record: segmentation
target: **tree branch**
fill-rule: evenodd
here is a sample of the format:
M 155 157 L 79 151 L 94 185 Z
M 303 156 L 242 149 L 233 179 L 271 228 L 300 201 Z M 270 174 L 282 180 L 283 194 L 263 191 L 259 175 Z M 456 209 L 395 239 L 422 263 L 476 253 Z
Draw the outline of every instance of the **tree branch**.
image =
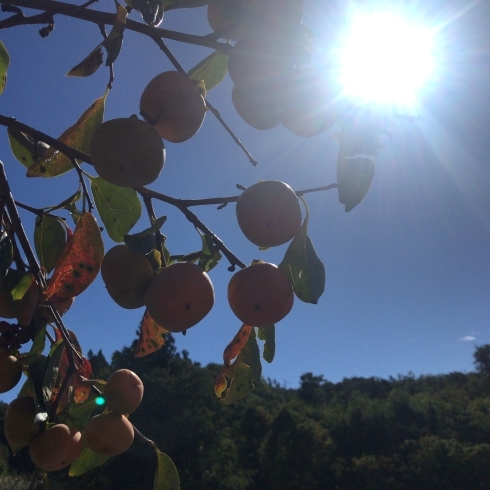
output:
M 99 11 L 71 4 L 50 0 L 0 0 L 0 4 L 5 4 L 38 10 L 42 10 L 46 13 L 28 17 L 19 15 L 15 15 L 0 22 L 0 29 L 29 24 L 44 24 L 49 21 L 52 15 L 57 14 L 75 18 L 98 24 L 114 25 L 116 15 L 111 13 Z M 151 37 L 157 37 L 170 39 L 181 42 L 208 47 L 226 54 L 230 54 L 233 48 L 230 44 L 216 41 L 207 36 L 201 36 L 183 33 L 150 26 L 133 20 L 127 19 L 125 28 Z

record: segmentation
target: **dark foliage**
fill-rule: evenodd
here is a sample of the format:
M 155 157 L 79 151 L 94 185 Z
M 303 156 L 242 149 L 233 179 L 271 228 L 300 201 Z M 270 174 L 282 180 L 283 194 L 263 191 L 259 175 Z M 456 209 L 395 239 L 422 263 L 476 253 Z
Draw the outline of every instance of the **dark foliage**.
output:
M 221 367 L 213 364 L 203 367 L 191 361 L 186 352 L 178 353 L 170 335 L 161 351 L 145 358 L 134 358 L 133 347 L 114 353 L 110 365 L 101 353 L 88 353 L 96 377 L 105 378 L 114 370 L 124 367 L 134 370 L 144 381 L 145 393 L 141 407 L 130 417 L 133 424 L 144 434 L 151 437 L 162 451 L 170 455 L 179 470 L 183 490 L 322 490 L 326 489 L 367 490 L 472 490 L 490 489 L 490 390 L 485 366 L 487 346 L 478 346 L 474 355 L 478 373 L 415 377 L 411 375 L 387 380 L 376 378 L 351 378 L 335 384 L 311 373 L 303 374 L 299 390 L 286 389 L 273 382 L 263 382 L 243 401 L 232 406 L 221 405 L 213 393 L 213 382 Z M 137 438 L 129 451 L 81 477 L 68 478 L 66 470 L 52 476 L 68 490 L 152 490 L 156 458 L 153 449 L 141 439 Z M 33 469 L 25 449 L 13 457 L 2 447 L 0 471 L 27 472 Z M 0 408 L 1 420 L 6 407 L 3 403 Z M 2 432 L 0 442 L 7 445 Z

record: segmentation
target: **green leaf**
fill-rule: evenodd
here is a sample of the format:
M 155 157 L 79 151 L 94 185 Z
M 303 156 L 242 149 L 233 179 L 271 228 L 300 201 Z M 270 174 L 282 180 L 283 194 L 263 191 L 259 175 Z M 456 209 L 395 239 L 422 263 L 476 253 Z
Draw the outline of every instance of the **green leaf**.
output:
M 61 340 L 54 343 L 48 355 L 47 366 L 42 386 L 42 394 L 44 403 L 49 411 L 52 394 L 58 378 L 59 372 L 59 368 L 63 354 L 65 349 L 64 342 Z
M 13 300 L 21 300 L 24 296 L 30 287 L 33 280 L 33 277 L 31 273 L 25 272 L 27 273 L 23 273 L 21 278 L 19 281 L 11 291 L 12 296 Z
M 57 140 L 84 153 L 88 154 L 90 150 L 90 143 L 95 129 L 102 123 L 104 114 L 105 102 L 108 92 L 106 89 L 106 93 L 101 97 L 95 100 L 91 106 L 82 114 L 75 124 L 66 130 Z M 50 148 L 43 159 L 30 166 L 27 172 L 27 177 L 53 177 L 61 175 L 73 169 L 73 165 L 70 159 L 65 155 L 57 150 Z
M 153 490 L 180 490 L 180 482 L 178 472 L 171 458 L 167 455 L 159 450 L 154 443 L 154 447 L 157 455 L 158 464 L 155 474 Z
M 51 206 L 44 208 L 47 211 L 53 211 L 59 209 L 66 209 L 70 211 L 71 211 L 74 204 L 76 202 L 80 200 L 82 196 L 82 192 L 80 187 L 74 194 L 63 201 L 59 204 L 52 206 Z
M 103 53 L 101 48 L 102 42 L 83 60 L 66 73 L 66 76 L 77 77 L 87 77 L 91 75 L 96 72 L 103 62 Z
M 6 85 L 7 79 L 7 69 L 9 65 L 10 58 L 4 44 L 0 40 L 0 94 L 3 92 Z
M 77 460 L 71 464 L 69 471 L 69 477 L 79 476 L 96 467 L 101 465 L 105 463 L 109 458 L 108 456 L 103 456 L 95 453 L 89 448 L 85 447 Z
M 208 272 L 216 266 L 221 258 L 222 257 L 219 251 L 214 244 L 212 237 L 208 235 L 201 235 L 201 237 L 203 244 L 199 261 L 198 266 L 202 268 L 206 272 Z
M 228 60 L 229 56 L 216 51 L 208 56 L 188 72 L 189 77 L 194 80 L 203 80 L 207 91 L 209 91 L 220 83 L 225 77 L 228 71 Z
M 164 14 L 164 0 L 125 0 L 128 5 L 132 7 L 139 12 L 142 16 L 145 22 L 150 25 L 156 27 L 162 22 Z
M 125 235 L 124 240 L 125 244 L 134 251 L 142 255 L 144 255 L 148 253 L 156 247 L 156 239 L 155 234 L 163 225 L 167 218 L 166 216 L 162 216 L 154 221 L 153 225 L 151 227 L 140 232 L 132 235 Z
M 96 208 L 110 238 L 116 242 L 123 242 L 125 236 L 133 227 L 139 219 L 143 208 L 135 190 L 129 187 L 121 187 L 110 183 L 99 177 L 91 178 L 91 186 Z
M 317 255 L 310 239 L 307 235 L 307 229 L 309 216 L 307 211 L 307 215 L 299 232 L 290 244 L 283 260 L 279 266 L 291 281 L 296 296 L 302 301 L 309 303 L 317 304 L 318 300 L 323 293 L 325 286 L 325 269 L 323 264 Z
M 337 161 L 337 178 L 339 201 L 345 205 L 345 213 L 351 210 L 361 202 L 369 189 L 371 183 L 375 173 L 374 161 L 369 158 L 358 157 L 354 158 L 347 158 L 343 157 L 339 154 Z
M 258 328 L 257 335 L 260 340 L 264 340 L 263 358 L 269 363 L 273 361 L 275 353 L 275 325 L 270 325 L 272 326 L 260 327 Z
M 3 287 L 2 279 L 8 274 L 9 268 L 12 263 L 14 256 L 14 251 L 12 242 L 6 232 L 2 231 L 0 234 L 0 291 Z
M 36 146 L 33 138 L 13 128 L 8 128 L 7 131 L 10 147 L 15 158 L 23 165 L 28 168 L 40 158 L 44 157 L 49 147 L 48 145 L 42 142 L 38 142 Z M 37 157 L 35 158 L 36 148 L 37 150 Z
M 233 404 L 246 396 L 254 389 L 254 382 L 259 381 L 262 371 L 262 367 L 260 361 L 260 354 L 254 329 L 253 328 L 246 344 L 232 364 L 225 369 L 224 375 L 230 379 L 226 393 L 220 402 L 224 404 Z
M 106 66 L 110 66 L 117 58 L 121 49 L 123 41 L 123 35 L 126 23 L 126 19 L 128 12 L 125 7 L 117 3 L 117 10 L 116 19 L 113 27 L 108 37 L 103 44 L 106 49 L 108 54 L 106 62 Z
M 32 364 L 36 360 L 37 360 L 44 350 L 45 346 L 46 326 L 45 321 L 44 324 L 37 332 L 30 350 L 23 358 L 23 363 L 28 366 Z
M 48 274 L 52 271 L 62 254 L 67 240 L 65 227 L 60 222 L 57 218 L 47 215 L 36 217 L 34 236 L 35 249 L 41 264 Z

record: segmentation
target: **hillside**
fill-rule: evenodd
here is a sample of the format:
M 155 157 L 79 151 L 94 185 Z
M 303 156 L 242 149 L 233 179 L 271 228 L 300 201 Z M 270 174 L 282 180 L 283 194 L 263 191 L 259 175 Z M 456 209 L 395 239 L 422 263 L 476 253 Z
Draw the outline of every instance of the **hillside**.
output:
M 145 386 L 145 395 L 139 408 L 130 419 L 140 431 L 154 440 L 161 450 L 171 456 L 179 471 L 183 490 L 323 490 L 327 489 L 400 490 L 471 490 L 490 488 L 490 379 L 484 355 L 488 346 L 478 347 L 475 353 L 476 373 L 455 373 L 435 376 L 400 376 L 386 380 L 377 378 L 351 378 L 335 384 L 311 373 L 303 374 L 300 389 L 286 389 L 274 381 L 264 381 L 243 401 L 231 406 L 221 405 L 213 392 L 214 379 L 221 368 L 215 364 L 201 366 L 190 359 L 187 352 L 177 353 L 170 335 L 164 348 L 147 358 L 135 358 L 130 347 L 114 353 L 110 365 L 102 353 L 88 353 L 96 376 L 106 379 L 111 371 L 124 367 L 131 369 L 141 377 Z M 63 471 L 53 476 L 67 490 L 151 490 L 156 459 L 154 451 L 140 439 L 136 439 L 131 450 L 83 476 L 69 479 Z M 4 473 L 3 488 L 27 489 L 26 478 L 15 484 L 5 475 L 31 471 L 32 467 L 26 449 L 12 458 L 2 432 L 0 436 L 0 471 Z M 2 404 L 0 414 L 3 421 L 6 405 Z

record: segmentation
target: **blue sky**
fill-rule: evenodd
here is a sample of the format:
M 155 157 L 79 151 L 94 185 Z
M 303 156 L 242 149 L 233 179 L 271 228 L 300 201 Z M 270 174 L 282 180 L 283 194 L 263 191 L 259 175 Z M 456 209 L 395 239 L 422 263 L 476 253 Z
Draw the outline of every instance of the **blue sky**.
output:
M 466 1 L 439 2 L 413 4 L 411 11 L 433 27 L 441 27 L 437 35 L 440 57 L 435 77 L 419 99 L 418 109 L 424 120 L 414 123 L 399 120 L 376 160 L 376 174 L 364 202 L 346 214 L 335 190 L 307 195 L 310 212 L 309 234 L 326 270 L 328 284 L 317 306 L 296 301 L 291 314 L 276 325 L 276 358 L 272 364 L 263 363 L 263 375 L 289 387 L 296 387 L 303 372 L 317 373 L 334 382 L 353 376 L 394 376 L 411 372 L 417 375 L 473 370 L 472 355 L 475 345 L 490 343 L 490 223 L 489 114 L 490 8 L 485 2 L 473 2 L 475 7 L 458 16 Z M 237 116 L 231 103 L 232 81 L 228 77 L 207 96 L 260 164 L 254 168 L 210 113 L 199 133 L 186 143 L 166 143 L 167 159 L 163 172 L 151 188 L 175 197 L 196 198 L 235 195 L 237 183 L 247 186 L 264 179 L 283 180 L 297 190 L 336 182 L 335 167 L 338 144 L 332 137 L 337 128 L 310 139 L 298 138 L 281 127 L 262 132 L 249 127 Z M 101 41 L 97 26 L 58 16 L 53 34 L 43 40 L 37 33 L 40 26 L 26 26 L 0 31 L 0 37 L 11 55 L 7 86 L 0 98 L 0 111 L 53 136 L 59 136 L 105 89 L 109 70 L 102 68 L 90 78 L 78 79 L 63 76 Z M 84 350 L 102 350 L 107 357 L 132 341 L 144 310 L 123 310 L 111 301 L 99 277 L 64 317 L 68 327 L 76 333 Z M 151 77 L 173 67 L 152 41 L 128 31 L 115 68 L 115 84 L 107 100 L 105 119 L 125 117 L 138 112 L 139 96 Z M 211 273 L 217 300 L 212 312 L 184 336 L 176 335 L 177 348 L 188 350 L 192 359 L 204 363 L 221 361 L 222 351 L 241 325 L 227 305 L 226 289 L 230 276 L 225 259 Z M 75 173 L 53 179 L 27 180 L 24 169 L 11 155 L 5 131 L 0 132 L 0 159 L 4 162 L 15 199 L 39 207 L 55 204 L 75 191 L 78 185 Z M 287 245 L 261 252 L 243 237 L 236 222 L 234 204 L 218 211 L 214 206 L 193 209 L 245 264 L 255 258 L 279 264 Z M 328 43 L 334 26 L 342 25 L 334 2 L 328 12 L 323 2 L 305 0 L 305 21 L 317 35 L 315 63 L 326 63 L 331 53 Z M 199 249 L 199 236 L 183 216 L 166 204 L 156 203 L 157 214 L 169 216 L 163 229 L 171 253 L 184 253 Z M 167 13 L 161 27 L 201 34 L 209 32 L 203 8 Z M 210 53 L 210 49 L 168 41 L 169 47 L 187 70 Z M 33 216 L 22 212 L 28 234 L 33 237 Z M 100 1 L 95 8 L 111 11 L 112 1 Z M 143 218 L 134 231 L 145 228 L 148 222 Z M 14 391 L 1 396 L 4 401 L 15 395 Z M 114 246 L 105 234 L 107 248 Z M 130 17 L 139 21 L 136 11 Z

